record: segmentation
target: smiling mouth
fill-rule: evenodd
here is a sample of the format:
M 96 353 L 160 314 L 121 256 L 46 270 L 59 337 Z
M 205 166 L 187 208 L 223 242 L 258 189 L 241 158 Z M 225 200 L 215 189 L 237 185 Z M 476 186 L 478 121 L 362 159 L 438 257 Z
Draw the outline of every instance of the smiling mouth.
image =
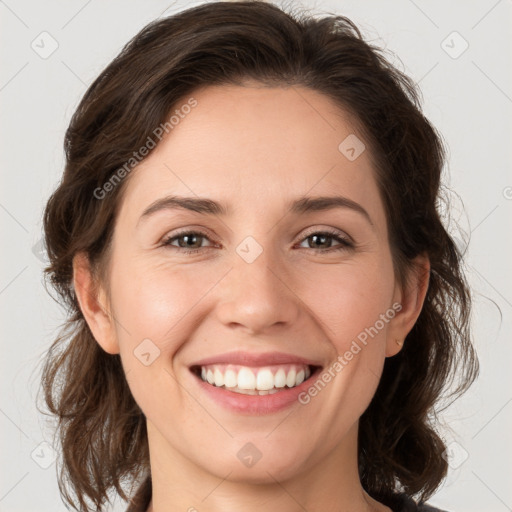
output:
M 236 393 L 248 395 L 266 395 L 278 393 L 297 387 L 321 370 L 320 366 L 301 364 L 285 364 L 257 367 L 228 364 L 214 364 L 205 366 L 194 365 L 189 369 L 197 378 L 212 386 Z

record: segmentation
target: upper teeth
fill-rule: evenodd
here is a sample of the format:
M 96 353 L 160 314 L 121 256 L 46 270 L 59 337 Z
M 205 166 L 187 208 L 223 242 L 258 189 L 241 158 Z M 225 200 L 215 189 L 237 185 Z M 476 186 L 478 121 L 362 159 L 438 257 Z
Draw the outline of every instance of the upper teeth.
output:
M 237 388 L 241 390 L 269 391 L 275 388 L 293 387 L 299 385 L 310 376 L 311 372 L 308 365 L 301 365 L 291 364 L 257 368 L 234 365 L 215 364 L 201 367 L 201 378 L 211 384 L 218 387 L 224 386 L 227 388 Z

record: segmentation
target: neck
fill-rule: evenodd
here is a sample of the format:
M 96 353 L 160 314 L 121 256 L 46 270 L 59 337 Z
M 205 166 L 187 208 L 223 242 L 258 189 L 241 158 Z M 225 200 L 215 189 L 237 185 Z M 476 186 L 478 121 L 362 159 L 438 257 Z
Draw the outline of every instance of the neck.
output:
M 281 479 L 279 469 L 260 465 L 260 473 L 251 473 L 252 481 L 245 477 L 238 477 L 236 466 L 224 474 L 216 474 L 206 470 L 183 455 L 176 446 L 171 446 L 148 421 L 148 433 L 152 483 L 152 499 L 147 512 L 175 511 L 206 512 L 222 512 L 236 510 L 247 512 L 259 512 L 263 509 L 285 512 L 295 512 L 305 510 L 320 510 L 336 512 L 392 512 L 389 508 L 377 502 L 363 490 L 359 478 L 357 462 L 357 422 L 344 439 L 343 444 L 338 446 L 316 462 L 308 464 L 302 471 L 298 469 L 291 478 Z

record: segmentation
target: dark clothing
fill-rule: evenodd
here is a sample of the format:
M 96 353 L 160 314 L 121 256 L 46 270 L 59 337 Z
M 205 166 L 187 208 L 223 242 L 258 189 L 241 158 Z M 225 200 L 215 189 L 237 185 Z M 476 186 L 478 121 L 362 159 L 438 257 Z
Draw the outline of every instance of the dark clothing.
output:
M 395 512 L 447 512 L 447 511 L 431 506 L 427 504 L 418 504 L 411 498 L 405 494 L 401 493 L 394 497 L 393 501 L 384 504 L 391 508 Z
M 396 495 L 390 500 L 383 503 L 395 512 L 448 512 L 431 506 L 427 504 L 417 504 L 413 499 L 402 493 Z M 125 512 L 146 512 L 147 509 L 151 500 L 152 491 L 151 482 L 151 477 L 149 476 L 138 489 L 129 506 Z

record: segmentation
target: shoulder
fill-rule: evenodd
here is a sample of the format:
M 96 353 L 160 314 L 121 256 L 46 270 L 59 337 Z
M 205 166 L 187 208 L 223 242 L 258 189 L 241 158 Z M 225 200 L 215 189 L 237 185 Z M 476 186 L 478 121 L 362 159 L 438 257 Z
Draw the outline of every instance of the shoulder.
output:
M 437 508 L 427 503 L 416 503 L 412 498 L 407 495 L 402 493 L 395 496 L 394 502 L 390 505 L 393 511 L 394 512 L 449 512 L 445 510 Z
M 418 509 L 417 507 L 418 512 L 448 512 L 448 511 L 431 506 L 427 504 L 421 504 L 423 505 L 418 505 Z

